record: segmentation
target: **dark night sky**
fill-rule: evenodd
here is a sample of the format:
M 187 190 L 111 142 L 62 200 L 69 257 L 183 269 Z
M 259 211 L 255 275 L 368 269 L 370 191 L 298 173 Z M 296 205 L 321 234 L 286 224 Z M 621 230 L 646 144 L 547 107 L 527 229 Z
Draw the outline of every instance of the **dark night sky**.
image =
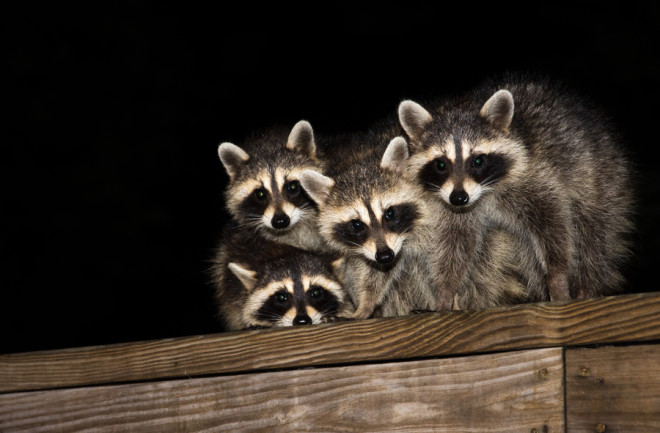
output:
M 660 220 L 657 127 L 660 73 L 660 11 L 657 5 L 629 2 L 593 2 L 561 9 L 532 2 L 524 13 L 498 8 L 477 15 L 474 3 L 464 9 L 383 9 L 360 12 L 319 6 L 312 12 L 262 11 L 258 17 L 215 9 L 177 9 L 140 2 L 121 8 L 23 10 L 5 14 L 4 82 L 3 101 L 6 108 L 2 159 L 2 264 L 0 310 L 0 353 L 101 344 L 217 332 L 210 286 L 204 273 L 224 217 L 222 194 L 226 177 L 215 152 L 220 141 L 240 142 L 251 130 L 274 124 L 292 125 L 304 117 L 321 133 L 360 129 L 395 110 L 401 99 L 426 97 L 466 89 L 487 76 L 507 70 L 532 70 L 560 78 L 603 106 L 613 116 L 627 140 L 638 168 L 639 187 L 635 192 L 640 208 L 637 256 L 628 273 L 631 292 L 658 290 L 654 277 L 660 243 L 655 227 Z

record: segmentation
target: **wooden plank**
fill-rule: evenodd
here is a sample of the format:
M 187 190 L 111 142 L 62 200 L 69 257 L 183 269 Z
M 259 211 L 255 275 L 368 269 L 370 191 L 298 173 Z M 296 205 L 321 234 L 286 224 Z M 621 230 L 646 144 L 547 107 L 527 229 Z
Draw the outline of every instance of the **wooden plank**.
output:
M 642 345 L 644 346 L 604 347 L 593 349 L 568 349 L 566 355 L 567 418 L 568 432 L 587 432 L 628 433 L 660 432 L 660 345 Z
M 225 431 L 287 432 L 298 431 L 351 432 L 355 431 L 468 432 L 560 432 L 564 429 L 563 349 L 557 348 L 455 358 L 355 366 L 308 369 L 125 385 L 117 385 L 0 395 L 0 432 L 65 432 L 100 431 L 126 432 Z
M 291 328 L 241 332 L 55 351 L 0 355 L 0 391 L 42 389 L 93 384 L 126 382 L 306 366 L 326 366 L 371 361 L 381 361 L 521 349 L 660 339 L 660 292 L 558 303 L 530 304 L 508 308 L 470 312 L 432 313 L 402 317 L 359 321 Z

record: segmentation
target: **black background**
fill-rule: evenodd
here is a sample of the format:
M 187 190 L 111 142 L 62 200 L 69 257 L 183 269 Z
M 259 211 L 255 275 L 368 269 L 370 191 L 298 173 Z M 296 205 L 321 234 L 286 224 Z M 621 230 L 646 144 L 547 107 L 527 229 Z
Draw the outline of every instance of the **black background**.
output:
M 394 7 L 359 10 L 314 4 L 314 8 L 264 10 L 257 6 L 237 12 L 215 8 L 180 8 L 139 1 L 123 7 L 32 7 L 5 15 L 3 104 L 5 108 L 1 164 L 2 182 L 2 262 L 0 306 L 1 353 L 101 344 L 218 332 L 206 270 L 225 215 L 222 193 L 227 178 L 216 154 L 217 145 L 224 140 L 239 143 L 251 130 L 274 124 L 292 125 L 304 117 L 321 133 L 361 129 L 395 110 L 400 101 L 465 90 L 487 76 L 507 70 L 527 70 L 546 73 L 563 80 L 603 106 L 615 119 L 628 143 L 637 166 L 639 187 L 629 192 L 638 198 L 640 213 L 635 259 L 628 272 L 631 292 L 658 290 L 654 278 L 660 244 L 655 228 L 659 219 L 658 118 L 660 58 L 659 46 L 660 10 L 656 4 L 628 2 L 569 3 L 561 7 L 530 1 L 519 7 L 500 2 L 488 9 L 471 2 L 464 7 Z

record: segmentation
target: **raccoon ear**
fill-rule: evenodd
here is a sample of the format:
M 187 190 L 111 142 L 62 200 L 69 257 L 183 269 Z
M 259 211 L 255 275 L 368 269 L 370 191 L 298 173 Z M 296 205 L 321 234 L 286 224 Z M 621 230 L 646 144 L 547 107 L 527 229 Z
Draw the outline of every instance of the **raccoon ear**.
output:
M 257 279 L 256 278 L 257 273 L 248 269 L 243 267 L 236 263 L 229 263 L 228 267 L 232 272 L 241 282 L 248 292 L 252 290 L 256 284 Z
M 218 146 L 218 155 L 230 178 L 234 178 L 240 169 L 250 158 L 248 154 L 238 146 L 228 142 L 224 142 Z
M 345 268 L 346 260 L 343 256 L 338 258 L 331 263 L 333 273 L 342 284 L 346 283 L 345 282 Z
M 421 134 L 429 123 L 432 121 L 432 117 L 428 111 L 424 109 L 421 105 L 411 100 L 406 100 L 401 102 L 398 108 L 398 116 L 402 127 L 410 137 L 419 138 Z
M 480 116 L 488 121 L 493 126 L 503 131 L 507 132 L 512 120 L 514 112 L 514 102 L 513 95 L 507 90 L 502 89 L 494 93 L 486 102 L 480 111 Z
M 398 174 L 404 170 L 405 163 L 409 156 L 408 144 L 404 138 L 399 136 L 391 140 L 383 155 L 380 166 L 381 168 Z
M 324 204 L 328 198 L 331 190 L 334 185 L 334 181 L 330 178 L 316 171 L 307 169 L 302 171 L 300 174 L 299 179 L 302 186 L 309 196 L 318 204 Z
M 305 120 L 301 120 L 295 124 L 289 135 L 286 145 L 286 149 L 301 151 L 308 156 L 312 158 L 316 158 L 316 148 L 313 130 L 311 124 Z

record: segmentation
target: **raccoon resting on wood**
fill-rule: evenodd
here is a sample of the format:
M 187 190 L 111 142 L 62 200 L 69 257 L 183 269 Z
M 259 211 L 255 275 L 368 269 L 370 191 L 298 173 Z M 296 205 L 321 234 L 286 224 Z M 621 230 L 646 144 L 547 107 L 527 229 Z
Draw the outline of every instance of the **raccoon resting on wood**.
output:
M 333 270 L 333 263 L 337 257 L 329 254 L 313 253 L 264 239 L 242 230 L 237 223 L 232 221 L 225 226 L 221 243 L 213 260 L 211 271 L 216 290 L 216 301 L 220 318 L 224 323 L 226 330 L 238 330 L 250 328 L 317 324 L 335 321 L 339 315 L 347 315 L 354 309 Z
M 441 226 L 437 249 L 443 290 L 455 291 L 457 282 L 475 257 L 478 246 L 483 245 L 486 229 L 492 227 L 506 231 L 518 243 L 523 263 L 537 264 L 543 277 L 530 290 L 534 299 L 547 300 L 591 297 L 616 292 L 623 283 L 621 268 L 630 254 L 629 234 L 633 231 L 630 165 L 618 138 L 602 115 L 566 90 L 547 81 L 536 81 L 509 77 L 500 82 L 489 82 L 469 94 L 428 104 L 426 109 L 414 101 L 403 101 L 398 108 L 399 119 L 410 140 L 410 156 L 404 164 L 407 177 L 427 190 L 449 215 Z

